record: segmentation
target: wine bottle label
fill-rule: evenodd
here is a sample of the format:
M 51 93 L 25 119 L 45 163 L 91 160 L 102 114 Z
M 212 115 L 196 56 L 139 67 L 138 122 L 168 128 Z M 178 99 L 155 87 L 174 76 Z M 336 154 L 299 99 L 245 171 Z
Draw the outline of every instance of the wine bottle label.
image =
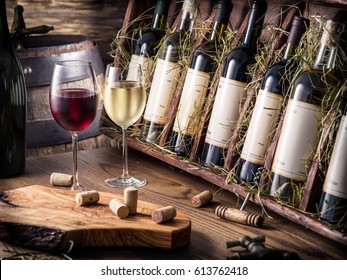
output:
M 154 74 L 146 108 L 144 115 L 144 119 L 148 121 L 160 124 L 164 124 L 165 119 L 170 101 L 177 84 L 180 68 L 178 64 L 160 59 L 158 59 L 156 65 L 155 73 Z
M 335 143 L 332 154 L 325 181 L 323 187 L 323 191 L 329 194 L 345 199 L 347 199 L 347 144 L 347 119 L 345 115 L 344 115 L 341 120 L 339 129 L 336 138 Z
M 213 107 L 205 141 L 206 143 L 223 148 L 227 148 L 231 137 L 235 129 L 236 125 L 245 96 L 245 92 L 244 90 L 247 85 L 247 83 L 237 81 L 221 77 L 219 82 Z
M 285 116 L 282 129 L 275 154 L 272 166 L 272 172 L 285 177 L 288 178 L 299 181 L 306 181 L 307 173 L 310 167 L 310 161 L 313 157 L 319 138 L 319 126 L 322 116 L 322 114 L 319 106 L 296 100 L 290 99 Z
M 271 142 L 271 136 L 275 129 L 276 125 L 278 122 L 282 101 L 283 103 L 283 98 L 281 95 L 272 93 L 264 90 L 260 90 L 257 98 L 250 123 L 248 128 L 246 137 L 241 156 L 241 158 L 245 160 L 256 164 L 263 165 L 264 163 L 265 154 L 269 145 Z
M 195 70 L 190 68 L 188 70 L 183 89 L 173 129 L 173 131 L 186 135 L 190 136 L 195 135 L 198 125 L 200 118 L 202 107 L 208 88 L 210 80 L 210 75 L 204 72 Z
M 127 76 L 127 80 L 133 80 L 137 81 L 138 79 L 138 73 L 135 72 L 136 67 L 133 67 L 138 64 L 141 65 L 145 80 L 146 83 L 149 83 L 151 79 L 150 78 L 154 63 L 153 59 L 140 56 L 136 55 L 132 55 L 131 58 L 129 65 L 129 71 Z

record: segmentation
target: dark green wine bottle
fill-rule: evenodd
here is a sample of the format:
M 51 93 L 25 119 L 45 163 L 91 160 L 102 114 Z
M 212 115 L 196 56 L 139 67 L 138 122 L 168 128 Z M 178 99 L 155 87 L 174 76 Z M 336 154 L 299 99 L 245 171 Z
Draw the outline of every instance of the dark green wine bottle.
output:
M 342 219 L 347 220 L 347 148 L 347 97 L 345 91 L 344 102 L 341 103 L 344 105 L 343 111 L 335 141 L 333 150 L 329 164 L 328 170 L 325 179 L 319 207 L 320 213 L 320 218 L 334 224 L 341 222 Z
M 296 206 L 299 204 L 297 193 L 302 189 L 307 178 L 307 173 L 310 167 L 313 156 L 318 144 L 319 138 L 319 130 L 323 116 L 322 105 L 322 101 L 327 92 L 327 87 L 325 81 L 329 82 L 329 76 L 334 76 L 334 69 L 339 42 L 341 34 L 341 25 L 329 19 L 325 24 L 320 47 L 314 64 L 312 70 L 303 72 L 294 82 L 293 89 L 287 106 L 281 131 L 277 145 L 271 169 L 271 178 L 270 195 L 279 199 L 283 202 Z M 324 72 L 324 80 L 321 78 Z
M 255 63 L 255 55 L 257 51 L 257 41 L 261 33 L 263 25 L 265 13 L 267 9 L 267 1 L 259 0 L 252 1 L 251 8 L 246 30 L 242 42 L 240 46 L 230 52 L 225 61 L 218 87 L 208 127 L 201 159 L 204 164 L 208 166 L 212 165 L 223 166 L 229 142 L 236 125 L 243 97 L 244 90 L 251 78 L 247 71 L 247 67 L 251 64 Z
M 165 119 L 168 112 L 169 106 L 173 93 L 176 88 L 181 67 L 178 63 L 184 52 L 183 49 L 183 43 L 191 34 L 197 14 L 197 10 L 199 2 L 198 0 L 185 0 L 183 4 L 181 16 L 178 30 L 170 34 L 164 41 L 160 49 L 158 59 L 157 59 L 154 73 L 144 115 L 140 136 L 140 140 L 158 143 L 162 132 L 164 128 Z
M 219 47 L 228 24 L 232 6 L 230 0 L 219 0 L 216 6 L 216 12 L 208 40 L 195 49 L 192 55 L 192 59 L 188 71 L 184 84 L 178 109 L 173 128 L 173 132 L 171 140 L 171 145 L 176 153 L 181 156 L 187 156 L 190 152 L 194 136 L 196 134 L 204 101 L 212 78 L 217 68 L 217 63 L 216 54 Z
M 271 66 L 264 75 L 256 101 L 241 154 L 239 163 L 236 169 L 236 177 L 238 181 L 253 182 L 259 169 L 264 165 L 266 152 L 271 142 L 270 134 L 274 131 L 279 119 L 281 109 L 284 95 L 289 87 L 288 75 L 285 74 L 290 68 L 294 68 L 293 60 L 291 60 L 295 53 L 297 47 L 303 34 L 309 25 L 309 20 L 301 17 L 295 16 L 293 20 L 291 30 L 289 35 L 284 53 L 280 61 Z
M 159 48 L 159 44 L 165 34 L 165 30 L 167 18 L 171 0 L 157 0 L 152 20 L 151 27 L 142 34 L 141 37 L 137 40 L 135 52 L 132 54 L 130 64 L 140 64 L 146 77 L 146 81 L 149 82 L 151 73 L 153 69 L 154 63 L 154 58 Z
M 25 141 L 26 123 L 26 89 L 23 71 L 19 61 L 16 56 L 15 50 L 13 44 L 9 31 L 6 13 L 5 1 L 1 1 L 0 6 L 0 177 L 9 177 L 17 174 L 23 171 L 25 167 L 26 145 Z

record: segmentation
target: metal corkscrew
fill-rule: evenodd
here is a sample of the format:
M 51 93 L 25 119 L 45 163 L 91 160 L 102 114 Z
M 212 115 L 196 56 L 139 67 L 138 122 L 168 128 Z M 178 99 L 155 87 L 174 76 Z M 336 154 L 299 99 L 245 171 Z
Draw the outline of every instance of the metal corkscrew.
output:
M 256 185 L 258 181 L 259 180 L 263 170 L 264 170 L 264 167 L 259 167 L 257 172 L 255 174 L 254 180 L 253 180 L 255 184 Z M 250 198 L 251 194 L 252 193 L 248 193 L 245 198 L 240 208 L 240 209 L 242 212 L 245 208 Z M 254 188 L 253 186 L 252 190 Z
M 226 243 L 228 249 L 233 247 L 240 246 L 247 249 L 247 252 L 236 252 L 231 255 L 226 259 L 231 260 L 296 260 L 300 259 L 298 255 L 294 252 L 276 249 L 271 249 L 264 246 L 265 239 L 265 235 L 260 235 L 253 238 L 246 236 L 241 237 L 239 240 L 229 241 Z
M 54 27 L 52 26 L 42 25 L 30 28 L 27 28 L 25 23 L 23 14 L 24 10 L 23 6 L 19 5 L 17 5 L 14 9 L 14 15 L 13 22 L 11 28 L 11 32 L 15 42 L 16 49 L 20 49 L 23 48 L 23 37 L 28 36 L 32 34 L 45 34 L 54 29 Z

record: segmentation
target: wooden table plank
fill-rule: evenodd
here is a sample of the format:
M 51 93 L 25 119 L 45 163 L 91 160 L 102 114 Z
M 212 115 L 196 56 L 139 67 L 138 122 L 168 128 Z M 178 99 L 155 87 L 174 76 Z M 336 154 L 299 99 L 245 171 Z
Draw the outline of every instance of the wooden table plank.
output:
M 172 205 L 187 215 L 191 220 L 192 224 L 191 241 L 189 246 L 174 251 L 131 248 L 113 248 L 74 249 L 67 255 L 74 259 L 225 259 L 231 254 L 231 250 L 226 248 L 225 241 L 238 239 L 244 235 L 255 236 L 261 234 L 265 234 L 267 247 L 297 252 L 302 259 L 347 259 L 346 248 L 335 242 L 288 221 L 270 212 L 272 218 L 266 217 L 262 228 L 256 228 L 219 219 L 213 212 L 215 207 L 218 203 L 231 207 L 240 207 L 240 203 L 235 195 L 231 193 L 184 172 L 173 168 L 166 164 L 134 150 L 129 150 L 129 166 L 131 173 L 145 177 L 149 183 L 139 191 L 139 199 L 161 205 Z M 117 194 L 121 194 L 123 190 L 109 187 L 104 184 L 104 179 L 121 174 L 122 167 L 121 152 L 114 148 L 104 148 L 102 149 L 79 151 L 79 175 L 81 183 L 93 189 Z M 0 191 L 37 184 L 49 186 L 49 177 L 52 172 L 58 172 L 71 173 L 72 163 L 71 152 L 53 155 L 28 158 L 26 171 L 23 175 L 10 179 L 0 179 Z M 191 199 L 195 195 L 207 189 L 211 190 L 214 194 L 214 203 L 198 209 L 191 206 Z M 261 214 L 261 208 L 251 202 L 247 207 L 248 211 Z M 2 252 L 1 257 L 7 256 L 11 253 Z M 243 250 L 235 247 L 234 251 Z M 2 246 L 11 246 L 6 243 Z

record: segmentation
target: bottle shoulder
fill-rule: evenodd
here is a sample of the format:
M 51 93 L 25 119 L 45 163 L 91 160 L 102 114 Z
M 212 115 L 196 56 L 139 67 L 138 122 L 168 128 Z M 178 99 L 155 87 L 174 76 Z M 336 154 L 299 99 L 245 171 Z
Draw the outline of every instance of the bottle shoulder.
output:
M 321 105 L 320 104 L 325 91 L 325 87 L 321 80 L 319 73 L 306 71 L 301 73 L 294 83 L 294 89 L 291 96 L 292 99 L 313 104 Z
M 223 77 L 243 82 L 250 82 L 251 78 L 246 72 L 247 72 L 247 66 L 255 62 L 253 53 L 250 49 L 242 48 L 244 47 L 240 47 L 236 49 L 235 49 L 229 53 L 225 61 L 225 63 L 222 74 Z
M 282 61 L 279 61 L 271 66 L 265 73 L 261 82 L 261 89 L 269 91 L 273 93 L 280 94 L 282 94 L 283 90 L 285 90 L 285 85 L 286 87 L 289 83 L 287 79 L 285 74 L 286 68 L 286 63 Z
M 164 37 L 164 32 L 158 30 L 150 31 L 151 30 L 144 32 L 140 38 L 138 40 L 136 46 L 135 54 L 137 55 L 150 57 L 155 55 L 154 49 L 156 48 L 160 41 L 162 37 L 163 35 Z

